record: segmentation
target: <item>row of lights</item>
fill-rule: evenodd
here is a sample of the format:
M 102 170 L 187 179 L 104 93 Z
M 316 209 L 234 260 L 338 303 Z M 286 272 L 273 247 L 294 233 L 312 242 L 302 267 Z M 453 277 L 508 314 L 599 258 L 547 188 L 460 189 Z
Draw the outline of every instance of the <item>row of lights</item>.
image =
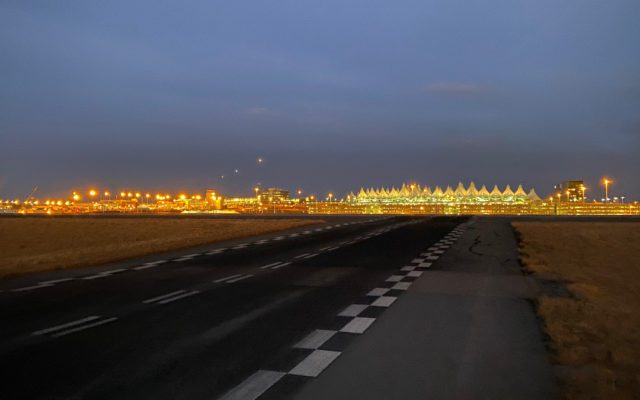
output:
M 143 194 L 139 192 L 127 192 L 121 191 L 119 195 L 121 199 L 129 199 L 131 200 L 144 198 L 148 200 L 154 198 L 161 201 L 166 200 L 171 200 L 172 198 L 171 194 L 166 194 L 158 193 L 154 195 L 147 193 Z M 98 191 L 93 189 L 88 191 L 88 195 L 93 199 L 100 193 Z M 81 195 L 77 192 L 72 192 L 72 198 L 74 201 L 78 201 L 81 199 Z M 189 197 L 186 194 L 180 194 L 176 196 L 175 195 L 175 199 L 185 200 Z M 104 191 L 102 195 L 108 199 L 112 198 L 111 197 L 111 191 Z M 199 194 L 195 194 L 190 197 L 192 199 L 201 200 L 203 197 Z M 118 194 L 116 194 L 116 199 L 118 199 Z

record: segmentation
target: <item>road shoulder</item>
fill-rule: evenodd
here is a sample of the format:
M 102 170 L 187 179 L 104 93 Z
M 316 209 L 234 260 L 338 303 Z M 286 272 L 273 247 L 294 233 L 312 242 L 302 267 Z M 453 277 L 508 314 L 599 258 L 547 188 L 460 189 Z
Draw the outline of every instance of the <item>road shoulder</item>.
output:
M 535 284 L 522 274 L 519 267 L 516 241 L 508 222 L 478 219 L 461 238 L 386 312 L 381 316 L 365 335 L 358 337 L 324 373 L 301 388 L 296 399 L 339 399 L 440 398 L 535 399 L 556 397 L 555 387 L 540 328 L 531 303 L 536 294 Z

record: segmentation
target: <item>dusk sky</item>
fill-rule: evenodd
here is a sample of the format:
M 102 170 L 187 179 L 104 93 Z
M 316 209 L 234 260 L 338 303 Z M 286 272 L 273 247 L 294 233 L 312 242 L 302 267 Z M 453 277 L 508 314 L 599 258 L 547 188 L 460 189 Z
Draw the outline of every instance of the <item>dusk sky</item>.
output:
M 324 194 L 330 190 L 340 194 L 363 187 L 398 186 L 411 180 L 431 186 L 464 183 L 534 186 L 542 196 L 564 179 L 586 179 L 591 196 L 603 197 L 597 180 L 605 175 L 613 177 L 612 194 L 640 198 L 640 0 L 486 1 L 300 1 L 6 1 L 0 2 L 0 198 L 25 196 L 38 184 L 38 196 L 63 195 L 74 189 L 96 188 L 155 190 L 201 190 L 213 187 L 227 194 L 250 195 L 255 184 Z

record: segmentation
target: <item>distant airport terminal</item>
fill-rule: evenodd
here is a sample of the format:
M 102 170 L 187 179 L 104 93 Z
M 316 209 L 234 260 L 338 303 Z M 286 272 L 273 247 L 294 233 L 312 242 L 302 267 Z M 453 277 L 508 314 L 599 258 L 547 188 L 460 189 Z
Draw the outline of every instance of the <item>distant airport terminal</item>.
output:
M 501 190 L 496 184 L 490 191 L 484 184 L 479 189 L 473 181 L 466 186 L 461 182 L 455 187 L 425 186 L 415 183 L 404 184 L 397 188 L 363 188 L 339 198 L 332 193 L 321 196 L 304 194 L 298 189 L 293 197 L 287 189 L 254 187 L 254 195 L 250 197 L 226 197 L 211 189 L 195 194 L 145 193 L 133 191 L 122 191 L 114 193 L 108 190 L 88 189 L 86 193 L 72 192 L 66 199 L 37 199 L 33 193 L 25 199 L 0 199 L 0 213 L 38 214 L 165 213 L 247 213 L 270 214 L 296 213 L 317 214 L 423 214 L 446 215 L 640 215 L 640 206 L 637 201 L 626 201 L 624 196 L 609 197 L 609 186 L 614 182 L 603 178 L 604 198 L 590 199 L 583 181 L 577 180 L 567 181 L 555 186 L 553 192 L 542 199 L 533 188 L 526 190 L 521 184 L 514 190 L 508 185 Z

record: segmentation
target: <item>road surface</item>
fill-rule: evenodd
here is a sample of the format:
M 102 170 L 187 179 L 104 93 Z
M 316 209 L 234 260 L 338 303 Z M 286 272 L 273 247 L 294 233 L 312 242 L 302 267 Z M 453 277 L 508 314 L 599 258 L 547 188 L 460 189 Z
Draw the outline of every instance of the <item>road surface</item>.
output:
M 410 303 L 413 281 L 426 282 L 425 274 L 438 272 L 438 263 L 464 234 L 469 221 L 463 217 L 414 218 L 344 217 L 325 224 L 199 248 L 192 251 L 160 255 L 113 265 L 35 275 L 0 282 L 0 372 L 3 381 L 2 398 L 17 399 L 89 398 L 94 399 L 224 399 L 325 398 L 325 394 L 337 398 L 357 398 L 338 378 L 368 358 L 359 352 L 375 349 L 389 334 L 389 318 L 409 324 L 415 316 L 403 315 L 405 309 L 433 314 L 435 307 L 453 322 L 463 306 L 443 301 Z M 517 323 L 516 329 L 528 330 L 532 348 L 544 355 L 536 325 Z M 527 319 L 533 317 L 532 309 L 505 310 L 505 316 Z M 444 341 L 450 350 L 469 341 L 457 343 L 464 335 L 453 336 Z M 402 363 L 386 372 L 391 376 L 405 374 Z M 412 338 L 421 349 L 429 348 L 428 339 Z M 359 379 L 363 386 L 370 377 L 364 368 Z M 422 385 L 408 394 L 422 397 Z M 446 328 L 469 329 L 464 322 Z M 465 379 L 473 378 L 473 372 L 468 370 Z

